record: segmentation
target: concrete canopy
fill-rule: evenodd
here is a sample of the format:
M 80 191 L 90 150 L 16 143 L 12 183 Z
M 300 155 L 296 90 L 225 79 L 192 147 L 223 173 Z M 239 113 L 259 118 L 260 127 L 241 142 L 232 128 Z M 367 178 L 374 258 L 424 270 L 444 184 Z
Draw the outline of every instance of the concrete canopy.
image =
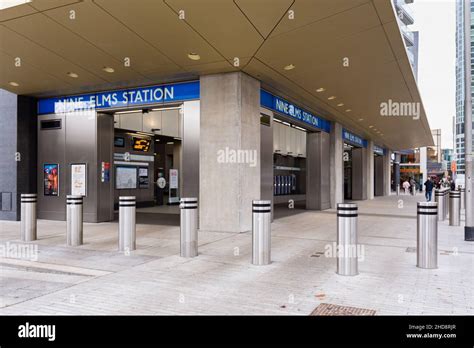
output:
M 241 70 L 261 81 L 264 88 L 289 99 L 325 118 L 335 121 L 380 145 L 396 150 L 434 144 L 431 133 L 392 4 L 388 0 L 86 0 L 34 0 L 29 3 L 0 11 L 0 87 L 20 95 L 55 96 L 197 78 L 201 75 Z M 419 120 L 406 116 L 381 116 L 381 103 L 416 103 L 420 108 Z M 189 53 L 199 54 L 200 60 L 189 60 Z M 114 73 L 103 71 L 104 67 L 113 67 Z M 130 66 L 123 64 L 128 58 Z M 294 69 L 284 69 L 292 64 Z

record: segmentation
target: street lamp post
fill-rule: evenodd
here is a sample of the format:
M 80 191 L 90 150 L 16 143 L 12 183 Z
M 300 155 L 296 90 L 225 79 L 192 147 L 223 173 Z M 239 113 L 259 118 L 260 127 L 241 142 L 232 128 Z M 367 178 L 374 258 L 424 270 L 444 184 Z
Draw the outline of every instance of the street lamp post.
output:
M 473 193 L 472 176 L 473 172 L 472 163 L 472 107 L 471 84 L 472 79 L 471 70 L 471 0 L 464 0 L 464 42 L 465 48 L 464 52 L 465 74 L 465 111 L 464 116 L 465 148 L 465 194 L 466 198 L 465 221 L 465 241 L 474 241 L 473 205 Z

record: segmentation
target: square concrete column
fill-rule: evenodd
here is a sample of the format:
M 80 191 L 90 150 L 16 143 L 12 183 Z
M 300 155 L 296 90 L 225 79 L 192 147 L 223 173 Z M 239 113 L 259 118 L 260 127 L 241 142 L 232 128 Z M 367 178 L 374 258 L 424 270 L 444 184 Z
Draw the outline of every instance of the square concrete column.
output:
M 261 183 L 260 166 L 260 82 L 241 72 L 201 76 L 200 83 L 200 132 L 199 195 L 200 201 L 199 208 L 200 230 L 231 232 L 242 232 L 251 230 L 252 216 L 252 201 L 260 198 Z
M 375 170 L 374 165 L 374 144 L 372 140 L 368 140 L 367 143 L 366 153 L 367 159 L 367 163 L 366 161 L 367 168 L 366 172 L 367 176 L 367 199 L 374 199 L 375 194 L 374 191 L 374 187 L 375 179 L 374 174 Z
M 386 152 L 383 157 L 383 173 L 384 187 L 383 196 L 387 196 L 391 194 L 391 180 L 392 182 L 391 173 L 391 159 L 392 151 L 391 151 L 387 149 Z
M 330 179 L 329 177 L 330 185 L 330 198 L 331 208 L 336 208 L 338 203 L 344 203 L 344 194 L 343 187 L 344 189 L 343 154 L 344 145 L 342 137 L 342 126 L 338 123 L 331 123 L 330 144 Z
M 306 176 L 306 209 L 313 210 L 322 210 L 331 208 L 330 189 L 330 169 L 327 165 L 330 157 L 330 134 L 323 132 L 319 132 L 315 133 L 307 133 Z
M 352 150 L 352 200 L 363 200 L 367 199 L 367 177 L 368 179 L 367 170 L 367 148 L 358 148 L 354 147 Z

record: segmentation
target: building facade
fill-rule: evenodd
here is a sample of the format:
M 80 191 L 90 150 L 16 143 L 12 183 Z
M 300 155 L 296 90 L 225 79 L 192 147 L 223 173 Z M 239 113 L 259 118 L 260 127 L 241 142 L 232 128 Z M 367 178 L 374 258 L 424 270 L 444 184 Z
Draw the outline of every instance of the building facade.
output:
M 465 89 L 465 83 L 464 34 L 464 1 L 458 0 L 456 2 L 456 114 L 454 127 L 455 157 L 457 165 L 457 174 L 464 175 L 465 171 L 465 152 L 464 129 L 464 111 Z M 474 11 L 474 4 L 471 0 L 471 22 L 473 17 L 472 15 Z M 471 47 L 473 47 L 472 24 L 471 25 Z M 472 66 L 474 54 L 471 50 L 471 66 Z
M 120 196 L 136 196 L 138 210 L 177 204 L 182 196 L 199 198 L 199 228 L 210 231 L 242 232 L 251 229 L 251 200 L 271 200 L 275 211 L 299 206 L 305 209 L 321 210 L 331 208 L 347 200 L 363 200 L 390 193 L 392 152 L 407 146 L 414 148 L 433 144 L 431 134 L 394 8 L 390 2 L 365 3 L 322 1 L 283 1 L 269 9 L 264 2 L 224 1 L 213 3 L 193 1 L 142 2 L 142 6 L 131 6 L 126 2 L 103 0 L 100 6 L 93 2 L 80 2 L 55 8 L 52 3 L 38 1 L 4 10 L 0 35 L 3 48 L 1 89 L 2 126 L 0 140 L 8 151 L 0 153 L 1 219 L 19 220 L 19 194 L 38 193 L 38 218 L 64 220 L 66 216 L 66 195 L 84 195 L 84 220 L 91 222 L 112 221 Z M 421 106 L 418 119 L 382 115 L 380 105 L 408 100 Z M 72 10 L 75 14 L 74 20 L 64 19 Z M 149 24 L 159 21 L 160 28 Z M 212 13 L 213 21 L 205 20 Z

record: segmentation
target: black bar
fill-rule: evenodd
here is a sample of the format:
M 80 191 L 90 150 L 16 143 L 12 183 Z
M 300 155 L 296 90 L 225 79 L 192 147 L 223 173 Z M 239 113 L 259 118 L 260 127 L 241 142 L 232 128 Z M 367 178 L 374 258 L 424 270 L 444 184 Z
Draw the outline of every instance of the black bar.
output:
M 418 215 L 438 215 L 438 212 L 422 212 L 418 211 L 418 213 L 417 211 Z
M 339 214 L 338 212 L 337 216 L 340 217 L 356 217 L 359 215 L 357 214 L 350 214 L 344 215 L 346 214 Z
M 271 212 L 271 208 L 270 210 L 253 210 L 253 213 L 269 213 Z

